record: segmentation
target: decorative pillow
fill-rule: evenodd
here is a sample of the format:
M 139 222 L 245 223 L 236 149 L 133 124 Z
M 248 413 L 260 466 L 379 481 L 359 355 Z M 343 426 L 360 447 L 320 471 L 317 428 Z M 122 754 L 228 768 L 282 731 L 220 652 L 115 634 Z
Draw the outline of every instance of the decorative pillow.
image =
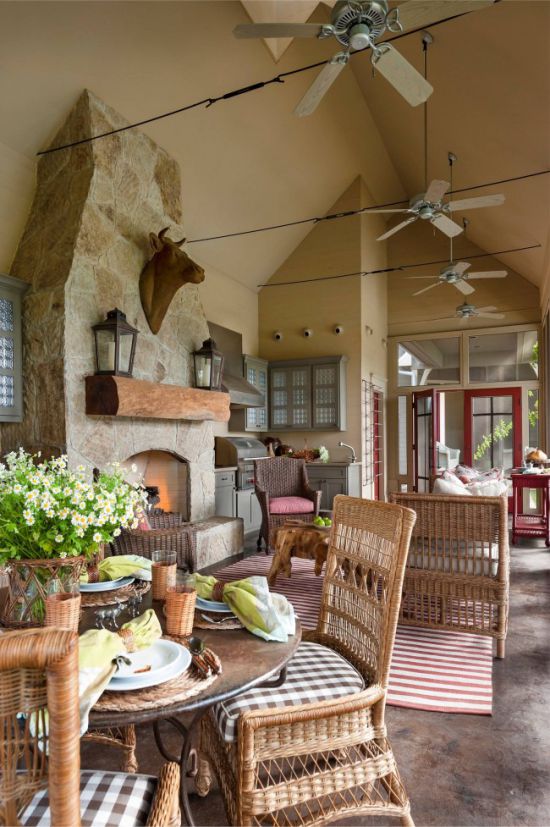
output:
M 472 492 L 460 481 L 454 482 L 446 479 L 436 478 L 433 487 L 433 493 L 443 495 L 462 495 L 471 496 Z
M 270 499 L 269 508 L 271 514 L 297 514 L 310 513 L 314 511 L 314 504 L 312 500 L 305 498 L 294 496 L 288 497 L 281 497 Z
M 464 486 L 465 484 L 457 474 L 450 470 L 445 470 L 441 476 L 443 480 L 450 482 L 456 485 Z
M 142 514 L 138 521 L 138 527 L 137 525 L 138 530 L 145 531 L 151 531 L 152 529 L 147 514 L 143 511 Z
M 500 496 L 506 494 L 508 488 L 506 480 L 490 479 L 488 480 L 482 480 L 473 482 L 466 486 L 468 492 L 475 496 Z
M 466 466 L 462 465 L 458 465 L 455 470 L 456 474 L 465 485 L 473 480 L 478 478 L 479 475 L 476 469 Z

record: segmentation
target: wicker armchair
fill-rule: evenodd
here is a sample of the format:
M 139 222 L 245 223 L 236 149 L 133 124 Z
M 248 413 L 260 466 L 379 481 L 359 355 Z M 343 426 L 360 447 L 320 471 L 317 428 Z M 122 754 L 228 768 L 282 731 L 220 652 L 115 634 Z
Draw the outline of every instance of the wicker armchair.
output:
M 193 552 L 193 544 L 189 529 L 189 524 L 184 521 L 181 514 L 174 512 L 166 512 L 156 509 L 147 516 L 152 530 L 128 529 L 122 530 L 121 534 L 110 543 L 110 550 L 112 555 L 136 554 L 150 559 L 152 550 L 170 550 L 176 552 L 177 562 L 178 567 L 193 573 L 195 565 L 195 556 Z
M 151 777 L 99 771 L 80 771 L 80 751 L 78 689 L 78 639 L 76 633 L 50 628 L 6 633 L 0 637 L 0 726 L 2 734 L 0 745 L 0 823 L 9 826 L 30 823 L 48 823 L 56 827 L 80 827 L 82 811 L 85 823 L 92 823 L 94 815 L 102 823 L 127 823 L 133 816 L 137 824 L 145 822 L 152 827 L 174 827 L 179 824 L 179 767 L 173 763 L 164 765 L 158 781 Z M 27 716 L 24 721 L 17 718 L 21 713 Z
M 448 496 L 411 493 L 391 494 L 391 501 L 414 510 L 417 516 L 407 563 L 399 623 L 422 627 L 458 631 L 494 637 L 497 641 L 497 657 L 504 658 L 509 599 L 509 553 L 506 497 Z
M 409 540 L 415 517 L 410 510 L 382 503 L 339 495 L 334 499 L 334 516 L 317 631 L 307 633 L 288 667 L 286 681 L 279 689 L 257 688 L 218 706 L 202 720 L 197 791 L 206 795 L 210 782 L 209 769 L 213 768 L 221 789 L 230 825 L 320 825 L 358 815 L 395 816 L 405 825 L 413 825 L 409 803 L 384 726 L 387 686 Z
M 274 529 L 279 527 L 290 518 L 310 520 L 319 514 L 321 491 L 315 491 L 309 486 L 305 461 L 301 459 L 295 459 L 284 457 L 277 457 L 254 461 L 255 492 L 262 510 L 262 523 L 257 543 L 260 550 L 263 537 L 267 554 L 270 546 L 270 542 Z M 299 498 L 310 502 L 312 507 L 307 506 L 301 511 L 278 513 L 273 513 L 273 499 L 279 500 L 284 498 Z M 299 500 L 297 505 L 299 509 Z

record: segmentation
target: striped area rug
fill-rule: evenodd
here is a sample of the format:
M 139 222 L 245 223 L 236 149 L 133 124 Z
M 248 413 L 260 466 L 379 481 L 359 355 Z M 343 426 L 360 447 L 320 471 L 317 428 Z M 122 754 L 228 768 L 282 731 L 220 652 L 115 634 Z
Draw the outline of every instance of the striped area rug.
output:
M 492 711 L 492 639 L 468 634 L 398 626 L 389 683 L 388 701 L 391 705 L 430 711 L 490 715 Z M 316 627 L 321 597 L 322 577 L 315 577 L 312 560 L 292 559 L 292 576 L 289 580 L 283 574 L 277 577 L 276 590 L 286 596 L 294 606 L 304 628 Z M 248 557 L 215 573 L 220 580 L 228 581 L 254 575 L 267 575 L 273 558 L 262 554 Z

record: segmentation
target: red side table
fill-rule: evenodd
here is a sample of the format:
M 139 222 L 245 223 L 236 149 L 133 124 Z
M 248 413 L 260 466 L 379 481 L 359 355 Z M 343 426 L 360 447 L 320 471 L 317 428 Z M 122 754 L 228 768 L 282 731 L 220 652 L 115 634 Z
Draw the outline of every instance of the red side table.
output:
M 550 503 L 550 474 L 512 474 L 513 490 L 513 509 L 512 542 L 515 543 L 518 537 L 544 538 L 547 547 L 550 547 L 550 523 L 549 519 Z M 528 514 L 523 512 L 523 494 L 526 489 L 537 489 L 541 491 L 541 511 L 537 514 Z

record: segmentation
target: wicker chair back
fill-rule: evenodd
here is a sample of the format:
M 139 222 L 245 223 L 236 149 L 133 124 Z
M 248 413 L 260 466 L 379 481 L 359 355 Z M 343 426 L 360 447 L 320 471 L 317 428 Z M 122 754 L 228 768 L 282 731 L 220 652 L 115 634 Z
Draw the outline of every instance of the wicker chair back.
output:
M 0 824 L 19 825 L 19 817 L 37 791 L 49 785 L 49 798 L 52 824 L 80 826 L 80 754 L 78 680 L 78 638 L 77 633 L 53 628 L 45 628 L 10 632 L 0 636 Z M 22 712 L 24 719 L 18 717 Z
M 369 685 L 377 684 L 386 689 L 401 597 L 401 590 L 410 537 L 416 517 L 413 511 L 385 503 L 339 495 L 334 500 L 333 524 L 327 560 L 318 628 L 320 638 L 343 655 L 360 671 Z

